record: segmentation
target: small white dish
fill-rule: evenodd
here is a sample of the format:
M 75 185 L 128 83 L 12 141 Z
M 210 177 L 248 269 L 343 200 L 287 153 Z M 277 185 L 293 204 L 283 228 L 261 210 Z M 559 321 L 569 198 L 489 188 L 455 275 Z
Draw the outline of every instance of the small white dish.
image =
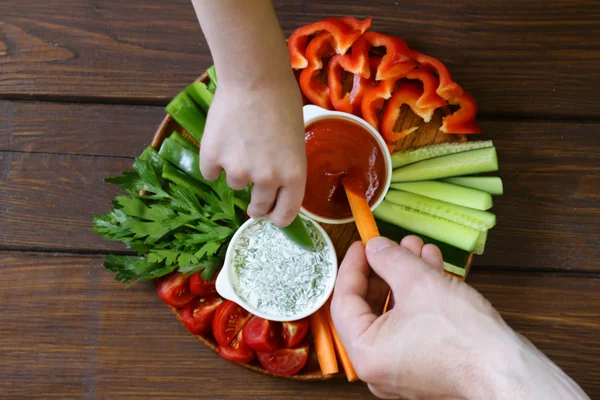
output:
M 307 317 L 315 312 L 322 307 L 332 294 L 336 279 L 338 266 L 336 252 L 332 241 L 323 228 L 317 223 L 306 217 L 301 216 L 306 225 L 311 224 L 322 237 L 325 245 L 325 252 L 330 264 L 330 271 L 328 279 L 325 282 L 325 288 L 321 296 L 309 307 L 296 314 L 285 316 L 262 312 L 237 294 L 236 289 L 238 281 L 235 269 L 233 265 L 233 260 L 237 246 L 245 231 L 261 221 L 261 220 L 250 219 L 243 224 L 237 231 L 232 238 L 227 250 L 223 267 L 216 280 L 216 289 L 220 296 L 236 303 L 245 309 L 249 312 L 262 318 L 274 321 L 294 321 Z M 289 241 L 292 246 L 296 246 L 293 242 Z
M 359 125 L 364 128 L 375 138 L 379 145 L 383 155 L 386 166 L 386 176 L 384 182 L 385 184 L 378 198 L 373 203 L 370 208 L 373 210 L 382 202 L 390 187 L 392 175 L 392 160 L 386 143 L 380 134 L 371 125 L 361 118 L 345 112 L 332 111 L 313 105 L 307 105 L 303 107 L 304 124 L 305 128 L 312 123 L 322 119 L 333 118 L 340 118 L 349 120 Z M 302 206 L 299 212 L 318 222 L 329 224 L 343 224 L 350 223 L 354 221 L 353 217 L 338 219 L 334 219 L 320 216 L 307 210 Z

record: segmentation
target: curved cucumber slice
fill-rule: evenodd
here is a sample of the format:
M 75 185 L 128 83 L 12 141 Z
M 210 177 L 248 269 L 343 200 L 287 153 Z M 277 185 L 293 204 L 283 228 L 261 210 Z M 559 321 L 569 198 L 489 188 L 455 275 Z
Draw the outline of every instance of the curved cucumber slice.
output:
M 292 241 L 298 245 L 308 250 L 315 251 L 314 243 L 304 224 L 304 223 L 300 215 L 297 215 L 290 225 L 279 229 Z
M 443 179 L 444 181 L 455 184 L 476 189 L 485 191 L 493 195 L 503 195 L 503 185 L 502 180 L 498 177 L 452 177 Z
M 398 151 L 393 153 L 391 157 L 392 161 L 392 167 L 397 168 L 409 164 L 424 160 L 446 155 L 483 148 L 493 147 L 493 141 L 470 141 L 472 142 L 452 143 L 445 143 Z
M 403 182 L 427 180 L 474 174 L 498 170 L 498 163 L 496 151 L 494 147 L 490 147 L 480 149 L 451 154 L 422 161 L 399 168 L 395 169 L 392 174 L 392 182 Z
M 392 203 L 385 200 L 373 211 L 375 217 L 386 222 L 399 226 L 403 228 L 432 238 L 469 252 L 473 251 L 479 235 L 479 231 L 455 223 L 450 221 L 398 205 Z
M 487 239 L 487 231 L 481 231 L 477 240 L 475 246 L 473 253 L 477 255 L 482 255 L 484 252 L 485 247 Z
M 479 190 L 465 187 L 445 182 L 430 181 L 416 182 L 392 183 L 391 188 L 417 194 L 433 199 L 441 200 L 445 202 L 479 210 L 486 210 L 492 207 L 493 204 L 492 197 L 489 193 Z
M 386 195 L 385 199 L 395 204 L 401 205 L 421 212 L 449 220 L 456 223 L 478 230 L 486 230 L 492 228 L 496 222 L 496 216 L 489 212 L 470 208 L 430 198 L 416 194 L 398 190 L 390 190 Z

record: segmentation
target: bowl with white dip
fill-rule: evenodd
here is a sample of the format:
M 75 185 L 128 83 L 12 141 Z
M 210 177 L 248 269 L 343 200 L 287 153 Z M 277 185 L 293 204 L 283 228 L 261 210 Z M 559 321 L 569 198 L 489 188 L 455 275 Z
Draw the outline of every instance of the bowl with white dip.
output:
M 337 259 L 333 243 L 323 228 L 311 219 L 301 217 L 315 245 L 315 251 L 308 250 L 291 241 L 280 229 L 267 219 L 251 219 L 245 222 L 234 235 L 228 247 L 223 268 L 217 277 L 216 286 L 217 291 L 222 297 L 233 301 L 253 314 L 263 318 L 275 321 L 293 321 L 309 316 L 323 306 L 333 292 L 337 271 Z

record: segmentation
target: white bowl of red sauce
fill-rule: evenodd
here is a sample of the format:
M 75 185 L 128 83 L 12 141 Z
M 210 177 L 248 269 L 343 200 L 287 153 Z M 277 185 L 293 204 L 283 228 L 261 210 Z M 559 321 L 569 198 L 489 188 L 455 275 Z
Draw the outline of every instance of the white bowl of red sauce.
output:
M 311 104 L 303 107 L 307 158 L 307 181 L 301 213 L 316 221 L 329 224 L 346 224 L 354 221 L 344 188 L 342 180 L 351 170 L 353 179 L 361 179 L 360 186 L 364 188 L 365 195 L 372 211 L 380 204 L 388 190 L 391 183 L 392 164 L 391 157 L 384 140 L 378 132 L 364 120 L 352 114 L 327 110 Z

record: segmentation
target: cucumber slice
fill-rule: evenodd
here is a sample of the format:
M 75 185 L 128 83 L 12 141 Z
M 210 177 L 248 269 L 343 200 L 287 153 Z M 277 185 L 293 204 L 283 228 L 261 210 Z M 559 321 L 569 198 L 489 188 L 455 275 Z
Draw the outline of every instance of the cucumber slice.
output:
M 501 178 L 497 177 L 452 177 L 443 179 L 444 181 L 455 184 L 485 191 L 493 195 L 503 195 L 503 184 Z
M 489 212 L 470 208 L 438 200 L 426 197 L 421 195 L 398 190 L 390 190 L 386 195 L 385 199 L 395 204 L 401 205 L 427 214 L 446 219 L 459 224 L 478 230 L 486 230 L 491 228 L 496 224 L 496 219 L 495 215 Z
M 392 174 L 392 182 L 403 182 L 429 180 L 487 172 L 498 171 L 498 163 L 496 151 L 494 147 L 489 147 L 480 149 L 451 154 L 417 162 L 394 170 Z
M 391 184 L 390 188 L 401 190 L 434 199 L 443 200 L 441 201 L 479 210 L 486 210 L 491 208 L 493 204 L 492 197 L 489 193 L 479 190 L 445 182 L 433 181 L 424 181 L 420 182 L 415 182 L 395 183 Z
M 484 252 L 485 247 L 487 239 L 487 231 L 480 231 L 479 235 L 477 239 L 473 253 L 477 255 L 482 255 Z
M 393 153 L 391 157 L 392 161 L 392 167 L 395 168 L 420 161 L 450 154 L 478 149 L 482 148 L 493 147 L 493 141 L 470 141 L 472 142 L 452 143 L 446 143 L 438 144 L 417 148 L 402 150 Z
M 444 270 L 456 275 L 463 277 L 465 277 L 466 273 L 466 268 L 457 266 L 454 265 L 445 261 L 443 262 Z
M 423 235 L 418 234 L 381 220 L 377 219 L 376 222 L 381 235 L 399 243 L 405 236 L 411 235 L 415 235 L 421 238 L 425 244 L 434 244 L 439 248 L 445 261 L 458 267 L 463 266 L 463 270 L 469 261 L 471 253 L 457 248 Z
M 420 234 L 425 235 L 471 253 L 474 250 L 476 242 L 479 236 L 479 231 L 455 223 L 450 221 L 401 206 L 392 203 L 384 200 L 373 212 L 375 217 L 382 220 Z

